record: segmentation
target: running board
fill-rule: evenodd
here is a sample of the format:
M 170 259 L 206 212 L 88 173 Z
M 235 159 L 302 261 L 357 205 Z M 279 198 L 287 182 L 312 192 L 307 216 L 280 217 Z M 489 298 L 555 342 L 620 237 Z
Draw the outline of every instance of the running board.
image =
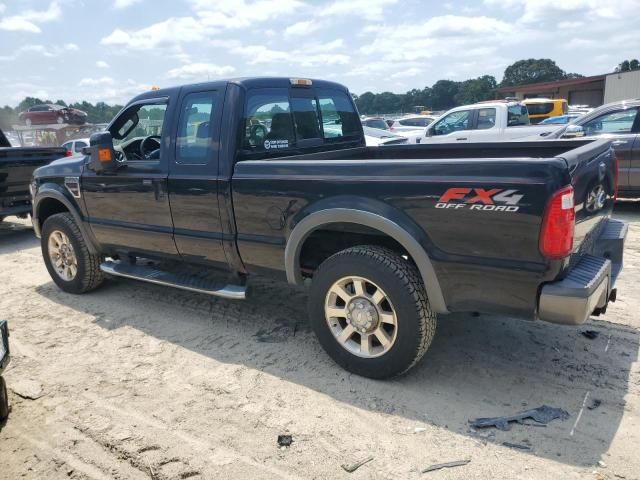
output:
M 115 276 L 139 280 L 155 284 L 177 288 L 189 291 L 231 299 L 242 300 L 246 298 L 246 286 L 230 284 L 223 286 L 218 282 L 208 279 L 186 274 L 178 274 L 148 266 L 108 261 L 101 263 L 100 268 L 104 273 Z

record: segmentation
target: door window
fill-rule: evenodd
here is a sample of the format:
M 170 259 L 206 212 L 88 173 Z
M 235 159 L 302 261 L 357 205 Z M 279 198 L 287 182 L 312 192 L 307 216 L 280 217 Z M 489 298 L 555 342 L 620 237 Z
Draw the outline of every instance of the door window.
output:
M 160 159 L 165 117 L 167 108 L 166 101 L 161 103 L 150 103 L 132 106 L 115 120 L 110 130 L 113 138 L 116 151 L 121 152 L 127 161 L 137 161 L 156 160 Z
M 477 124 L 476 128 L 481 130 L 484 129 L 490 129 L 495 126 L 496 116 L 496 108 L 484 108 L 478 110 L 478 117 Z
M 83 148 L 88 146 L 85 142 L 81 141 L 76 141 L 74 145 L 74 151 L 77 153 L 81 153 Z
M 618 134 L 631 133 L 638 111 L 637 107 L 632 109 L 620 110 L 602 115 L 583 124 L 582 126 L 587 136 L 592 136 L 604 134 Z
M 210 148 L 212 144 L 214 114 L 217 96 L 217 92 L 200 92 L 188 94 L 184 99 L 181 111 L 176 142 L 176 164 L 206 165 L 211 158 Z
M 472 110 L 465 110 L 463 111 L 457 111 L 449 114 L 435 124 L 433 130 L 433 135 L 444 135 L 463 130 L 468 130 L 470 127 L 470 122 L 472 115 Z

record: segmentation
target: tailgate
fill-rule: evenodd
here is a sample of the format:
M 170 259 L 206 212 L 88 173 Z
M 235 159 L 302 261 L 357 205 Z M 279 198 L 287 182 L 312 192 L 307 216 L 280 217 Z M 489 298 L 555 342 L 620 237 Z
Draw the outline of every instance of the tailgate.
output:
M 29 204 L 29 184 L 34 170 L 55 160 L 65 156 L 66 152 L 65 148 L 0 148 L 0 210 L 4 210 L 6 215 L 8 210 L 24 206 Z
M 573 253 L 571 257 L 570 265 L 575 265 L 582 255 L 594 253 L 595 241 L 600 235 L 605 225 L 604 220 L 610 217 L 613 209 L 617 178 L 617 163 L 609 140 L 598 140 L 568 151 L 562 155 L 568 166 L 571 182 L 574 189 L 575 213 L 575 232 Z

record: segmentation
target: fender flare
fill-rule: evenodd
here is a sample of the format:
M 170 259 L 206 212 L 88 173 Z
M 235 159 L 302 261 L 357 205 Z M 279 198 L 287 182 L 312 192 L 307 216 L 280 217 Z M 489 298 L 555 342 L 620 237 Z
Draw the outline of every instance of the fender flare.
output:
M 358 224 L 375 229 L 391 237 L 403 246 L 415 262 L 422 278 L 432 308 L 438 313 L 449 313 L 431 260 L 422 246 L 406 229 L 391 220 L 372 212 L 345 208 L 331 208 L 317 211 L 308 215 L 294 227 L 288 239 L 285 251 L 285 266 L 288 283 L 299 285 L 303 283 L 300 265 L 300 253 L 305 240 L 316 229 L 324 225 L 341 222 Z
M 40 237 L 41 233 L 41 226 L 39 220 L 39 209 L 42 202 L 47 199 L 53 199 L 62 203 L 73 217 L 85 240 L 89 251 L 93 254 L 99 254 L 94 237 L 89 230 L 88 230 L 81 214 L 79 213 L 77 205 L 64 194 L 60 189 L 55 186 L 43 185 L 38 190 L 33 201 L 33 212 L 32 219 L 36 236 Z

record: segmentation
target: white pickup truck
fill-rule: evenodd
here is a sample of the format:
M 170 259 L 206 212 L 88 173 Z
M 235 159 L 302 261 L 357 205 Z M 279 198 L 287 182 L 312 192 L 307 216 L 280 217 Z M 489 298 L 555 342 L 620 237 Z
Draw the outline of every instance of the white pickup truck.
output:
M 527 107 L 518 102 L 496 101 L 494 102 L 483 102 L 454 108 L 446 112 L 435 120 L 425 129 L 424 134 L 421 138 L 416 138 L 416 142 L 421 144 L 430 143 L 485 142 L 496 142 L 520 139 L 533 135 L 550 134 L 563 126 L 553 125 L 531 125 L 528 114 Z

